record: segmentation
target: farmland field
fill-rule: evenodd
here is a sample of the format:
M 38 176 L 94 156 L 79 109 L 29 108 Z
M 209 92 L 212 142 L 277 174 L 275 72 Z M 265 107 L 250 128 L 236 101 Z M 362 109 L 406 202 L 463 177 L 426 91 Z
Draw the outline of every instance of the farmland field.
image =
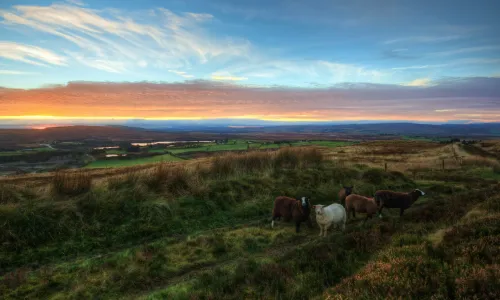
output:
M 126 151 L 119 149 L 107 149 L 106 152 L 106 154 L 123 154 L 127 153 Z
M 183 160 L 169 154 L 163 154 L 165 155 L 160 155 L 149 157 L 133 159 L 124 159 L 120 160 L 116 159 L 112 160 L 108 159 L 109 160 L 98 160 L 90 163 L 84 168 L 104 168 L 123 167 L 132 166 L 142 164 L 148 164 L 161 162 L 178 161 Z
M 294 142 L 293 141 L 292 146 L 315 146 L 332 147 L 336 147 L 352 145 L 353 144 L 352 142 L 334 141 L 309 141 L 307 142 Z
M 390 298 L 483 299 L 498 298 L 499 272 L 497 267 L 500 218 L 499 162 L 465 153 L 462 164 L 451 159 L 442 171 L 441 157 L 453 155 L 453 146 L 415 141 L 358 143 L 344 148 L 287 147 L 277 152 L 254 152 L 227 155 L 217 159 L 152 165 L 147 169 L 116 172 L 106 180 L 88 181 L 91 170 L 58 175 L 36 190 L 21 184 L 3 184 L 0 205 L 0 218 L 5 221 L 0 230 L 0 291 L 4 299 L 78 299 L 85 298 L 116 299 L 233 299 L 382 299 Z M 295 197 L 310 195 L 312 204 L 338 203 L 337 194 L 342 184 L 354 184 L 356 194 L 372 195 L 375 190 L 387 188 L 399 191 L 409 191 L 417 187 L 427 192 L 400 219 L 398 210 L 387 209 L 382 219 L 375 218 L 362 225 L 363 213 L 348 222 L 345 233 L 331 228 L 327 238 L 318 238 L 319 230 L 313 219 L 313 229 L 303 225 L 300 233 L 295 234 L 293 224 L 281 222 L 272 230 L 269 225 L 273 199 L 280 194 Z M 387 172 L 382 169 L 385 156 L 391 163 Z M 248 160 L 261 163 L 247 165 Z M 420 165 L 416 176 L 412 170 Z

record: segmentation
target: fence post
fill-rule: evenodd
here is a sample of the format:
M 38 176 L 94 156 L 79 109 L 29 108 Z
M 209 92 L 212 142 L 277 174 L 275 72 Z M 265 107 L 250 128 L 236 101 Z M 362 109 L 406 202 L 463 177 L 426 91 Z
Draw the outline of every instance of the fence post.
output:
M 385 170 L 387 173 L 387 162 L 385 162 L 384 166 L 385 164 Z

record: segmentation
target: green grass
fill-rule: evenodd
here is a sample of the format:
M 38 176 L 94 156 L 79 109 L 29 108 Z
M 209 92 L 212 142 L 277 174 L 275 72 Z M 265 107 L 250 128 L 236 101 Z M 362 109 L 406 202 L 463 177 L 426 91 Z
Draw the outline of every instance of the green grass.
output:
M 192 147 L 180 148 L 168 149 L 168 151 L 175 154 L 189 152 L 206 152 L 229 151 L 240 151 L 247 150 L 248 145 L 246 140 L 231 140 L 226 144 L 210 144 L 200 145 L 200 147 Z M 310 142 L 293 142 L 291 146 L 317 146 L 332 147 L 347 146 L 353 144 L 352 142 L 332 141 L 312 141 Z M 249 144 L 251 149 L 279 149 L 281 145 L 277 144 L 266 144 L 262 142 L 257 141 L 253 141 Z
M 415 182 L 399 173 L 364 167 L 342 168 L 322 159 L 317 152 L 286 148 L 274 156 L 260 152 L 224 156 L 205 169 L 189 170 L 161 165 L 149 174 L 130 173 L 103 186 L 93 186 L 89 192 L 74 196 L 41 195 L 10 186 L 1 187 L 0 218 L 3 222 L 0 228 L 0 292 L 4 299 L 324 299 L 376 299 L 399 298 L 474 299 L 498 298 L 500 223 L 500 185 L 490 183 L 483 167 L 470 166 L 456 171 L 451 182 L 449 173 L 423 174 L 424 180 Z M 277 195 L 310 196 L 312 204 L 335 203 L 340 183 L 353 183 L 356 193 L 370 195 L 377 189 L 410 190 L 417 186 L 428 193 L 406 211 L 401 220 L 397 209 L 387 210 L 382 219 L 375 218 L 362 225 L 363 213 L 348 223 L 346 231 L 342 233 L 330 228 L 328 238 L 319 238 L 317 224 L 312 230 L 303 225 L 299 234 L 295 234 L 293 224 L 281 222 L 272 230 L 269 226 L 273 200 Z
M 168 150 L 164 148 L 160 149 L 156 149 L 152 148 L 154 149 L 148 149 L 148 152 L 151 153 L 164 153 Z
M 38 147 L 36 148 L 29 148 L 33 150 L 27 151 L 21 151 L 23 150 L 15 151 L 6 151 L 0 152 L 0 156 L 7 156 L 20 155 L 24 155 L 32 153 L 41 152 L 47 152 L 54 151 L 56 150 L 48 147 Z
M 352 142 L 336 141 L 310 141 L 306 142 L 294 142 L 293 141 L 292 146 L 314 146 L 312 145 L 327 147 L 336 147 L 352 145 L 353 144 Z
M 106 154 L 123 154 L 127 153 L 126 151 L 119 149 L 107 149 L 106 152 Z
M 168 151 L 175 154 L 189 152 L 209 152 L 226 151 L 243 150 L 247 150 L 247 144 L 245 143 L 240 143 L 242 142 L 235 144 L 227 143 L 229 144 L 221 144 L 205 145 L 198 147 L 179 148 L 173 149 L 169 149 Z
M 156 163 L 164 161 L 164 162 L 177 161 L 181 161 L 182 159 L 173 156 L 169 154 L 165 154 L 163 155 L 159 155 L 150 157 L 134 159 L 124 160 L 119 160 L 115 159 L 111 160 L 98 160 L 90 163 L 84 168 L 102 168 L 121 167 L 125 167 L 143 164 L 147 164 Z
M 6 156 L 19 155 L 23 155 L 23 153 L 22 152 L 12 151 L 2 151 L 4 152 L 0 152 L 0 156 Z
M 36 147 L 38 148 L 33 148 L 32 147 L 33 151 L 42 152 L 47 152 L 54 151 L 56 150 L 48 147 Z
M 256 148 L 261 149 L 276 149 L 280 148 L 278 144 L 255 144 L 257 145 Z
M 404 140 L 417 141 L 425 141 L 430 142 L 435 141 L 434 139 L 430 138 L 411 136 L 402 136 L 400 137 Z

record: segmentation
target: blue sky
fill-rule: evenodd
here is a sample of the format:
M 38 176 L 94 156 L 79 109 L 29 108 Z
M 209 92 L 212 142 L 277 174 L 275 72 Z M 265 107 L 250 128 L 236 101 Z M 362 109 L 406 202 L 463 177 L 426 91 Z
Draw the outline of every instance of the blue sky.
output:
M 0 5 L 0 86 L 19 88 L 34 88 L 52 84 L 64 84 L 70 81 L 98 81 L 127 82 L 147 81 L 178 82 L 193 80 L 209 80 L 231 82 L 243 85 L 305 87 L 323 87 L 345 82 L 358 82 L 426 86 L 446 77 L 487 77 L 500 76 L 500 24 L 500 1 L 397 1 L 393 0 L 357 1 L 231 1 L 227 0 L 199 1 L 180 0 L 170 1 L 61 1 L 3 0 Z

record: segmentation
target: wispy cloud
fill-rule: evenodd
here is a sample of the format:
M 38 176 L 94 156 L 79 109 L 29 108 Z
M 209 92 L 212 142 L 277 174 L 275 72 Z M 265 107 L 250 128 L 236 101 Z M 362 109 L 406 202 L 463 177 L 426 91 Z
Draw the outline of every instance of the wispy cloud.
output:
M 230 81 L 239 81 L 246 80 L 249 78 L 244 77 L 228 76 L 216 75 L 212 75 L 211 78 L 213 80 Z
M 461 35 L 449 35 L 447 36 L 414 36 L 408 37 L 389 40 L 384 41 L 383 44 L 387 44 L 406 43 L 434 43 L 445 42 L 460 39 L 464 37 Z
M 442 56 L 449 56 L 457 54 L 469 53 L 485 51 L 492 50 L 500 50 L 500 46 L 482 46 L 478 47 L 468 47 L 455 49 L 444 51 L 434 52 L 429 55 Z
M 10 42 L 0 42 L 0 56 L 7 59 L 19 61 L 30 64 L 40 66 L 47 66 L 47 64 L 61 66 L 66 65 L 66 58 L 55 53 L 49 50 L 42 48 L 18 43 Z
M 419 56 L 407 54 L 405 52 L 409 51 L 407 50 L 409 49 L 396 49 L 383 51 L 383 53 L 382 53 L 384 58 L 397 59 L 402 59 L 406 60 L 419 58 Z
M 271 59 L 261 58 L 259 59 L 253 58 L 217 71 L 212 75 L 221 76 L 243 78 L 265 78 L 286 80 L 295 84 L 303 85 L 312 80 L 320 80 L 327 84 L 333 84 L 343 82 L 378 82 L 391 74 L 382 70 L 367 68 L 353 64 L 349 64 L 320 60 L 297 60 Z M 305 81 L 306 77 L 309 81 Z
M 403 67 L 395 67 L 391 69 L 394 70 L 401 70 L 418 69 L 426 69 L 430 68 L 443 67 L 447 65 L 448 64 L 435 64 L 433 65 L 419 65 Z
M 67 3 L 68 1 L 68 3 L 80 6 L 84 6 L 84 2 L 80 0 L 66 0 Z
M 419 78 L 421 79 L 416 79 L 412 81 L 405 84 L 403 85 L 410 86 L 427 86 L 431 83 L 431 79 L 429 78 Z
M 118 10 L 109 10 L 99 11 L 68 4 L 54 4 L 49 6 L 15 6 L 9 10 L 0 10 L 0 18 L 3 24 L 13 27 L 23 26 L 64 39 L 80 49 L 72 57 L 78 57 L 77 61 L 91 67 L 110 72 L 121 72 L 139 65 L 149 65 L 159 68 L 176 68 L 188 66 L 194 63 L 205 63 L 212 59 L 222 57 L 226 59 L 247 55 L 250 45 L 248 41 L 235 39 L 220 39 L 210 38 L 202 25 L 210 21 L 213 17 L 208 14 L 185 13 L 177 14 L 162 8 L 136 14 L 134 19 Z M 10 54 L 11 59 L 16 59 L 35 64 L 40 64 L 33 60 L 28 60 L 23 56 L 14 56 Z M 52 58 L 51 63 L 61 64 L 60 60 Z M 118 66 L 118 60 L 122 65 Z
M 441 113 L 444 112 L 449 112 L 456 111 L 456 109 L 438 109 L 433 111 Z
M 183 77 L 186 78 L 192 78 L 195 76 L 193 75 L 187 74 L 187 73 L 183 71 L 169 70 L 168 71 L 170 72 Z
M 29 72 L 13 70 L 1 70 L 0 68 L 0 74 L 3 75 L 32 75 L 39 74 L 34 72 Z
M 477 64 L 500 64 L 500 58 L 464 58 L 462 59 L 457 59 L 443 64 L 421 65 L 410 66 L 400 67 L 396 67 L 392 68 L 392 70 L 399 71 L 403 70 L 418 69 L 424 69 L 435 68 L 448 67 L 464 65 Z

